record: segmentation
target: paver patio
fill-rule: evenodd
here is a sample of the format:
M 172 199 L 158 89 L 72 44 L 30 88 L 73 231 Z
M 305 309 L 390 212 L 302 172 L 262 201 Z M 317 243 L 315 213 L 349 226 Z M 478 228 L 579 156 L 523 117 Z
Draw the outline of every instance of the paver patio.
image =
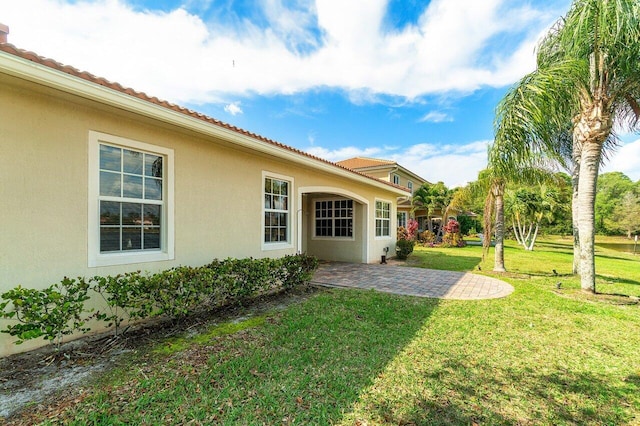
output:
M 404 295 L 434 298 L 466 300 L 476 300 L 506 297 L 515 290 L 511 285 L 498 279 L 470 273 L 426 269 L 422 268 L 374 264 L 358 264 L 350 263 L 330 262 L 321 264 L 315 274 L 312 283 L 320 285 L 368 289 Z

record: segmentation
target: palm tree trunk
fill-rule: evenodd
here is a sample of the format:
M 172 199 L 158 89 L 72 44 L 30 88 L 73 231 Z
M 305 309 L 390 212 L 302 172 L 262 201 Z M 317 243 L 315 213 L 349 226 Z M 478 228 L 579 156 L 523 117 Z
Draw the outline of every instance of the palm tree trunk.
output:
M 578 226 L 580 245 L 580 265 L 581 287 L 583 291 L 596 292 L 595 283 L 595 259 L 594 248 L 595 226 L 595 217 L 594 210 L 597 179 L 601 155 L 601 148 L 599 144 L 591 143 L 593 144 L 584 145 L 582 150 L 579 183 L 578 206 L 579 212 Z
M 495 194 L 495 250 L 494 267 L 493 271 L 498 272 L 506 272 L 504 261 L 504 243 L 503 245 L 504 237 L 504 186 Z
M 579 219 L 578 196 L 578 190 L 580 167 L 580 158 L 581 148 L 579 142 L 574 138 L 572 151 L 572 174 L 571 178 L 572 188 L 572 223 L 573 245 L 573 264 L 572 273 L 575 275 L 580 273 L 580 249 L 579 228 L 578 223 Z

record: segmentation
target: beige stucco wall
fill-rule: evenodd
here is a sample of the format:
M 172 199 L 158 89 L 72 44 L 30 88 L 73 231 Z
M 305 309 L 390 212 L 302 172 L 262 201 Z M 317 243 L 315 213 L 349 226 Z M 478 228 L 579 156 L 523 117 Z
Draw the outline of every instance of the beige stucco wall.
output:
M 107 275 L 134 270 L 156 271 L 179 265 L 202 265 L 214 258 L 280 256 L 302 250 L 298 245 L 297 213 L 302 197 L 297 193 L 300 187 L 346 188 L 368 203 L 368 218 L 358 221 L 359 247 L 344 251 L 344 260 L 372 262 L 378 260 L 383 246 L 392 246 L 395 235 L 395 201 L 392 207 L 391 238 L 383 240 L 368 239 L 362 233 L 366 223 L 372 236 L 375 229 L 374 208 L 375 199 L 395 200 L 398 194 L 363 183 L 317 170 L 313 170 L 270 156 L 237 148 L 221 141 L 203 137 L 183 129 L 173 128 L 136 115 L 48 89 L 35 90 L 38 86 L 0 73 L 0 198 L 4 206 L 0 211 L 0 293 L 19 284 L 25 287 L 43 288 L 67 276 Z M 88 136 L 90 131 L 96 131 L 175 150 L 175 259 L 170 261 L 90 268 L 88 264 Z M 292 178 L 292 249 L 262 251 L 262 236 L 263 170 Z M 0 334 L 0 356 L 19 350 L 31 349 L 32 343 L 15 347 L 7 334 Z M 368 254 L 366 258 L 350 255 L 357 251 Z M 315 246 L 320 255 L 332 250 Z M 7 324 L 0 321 L 0 329 Z
M 366 252 L 367 219 L 368 206 L 354 201 L 354 215 L 353 238 L 323 238 L 314 236 L 314 204 L 317 199 L 343 199 L 348 197 L 329 194 L 308 194 L 304 199 L 302 212 L 304 216 L 303 223 L 304 228 L 303 233 L 303 251 L 324 260 L 335 261 L 362 262 Z

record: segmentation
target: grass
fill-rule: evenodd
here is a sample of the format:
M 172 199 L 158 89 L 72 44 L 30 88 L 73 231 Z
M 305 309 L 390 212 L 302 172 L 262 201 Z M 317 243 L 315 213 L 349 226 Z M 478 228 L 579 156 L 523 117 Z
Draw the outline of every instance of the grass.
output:
M 640 306 L 621 302 L 623 297 L 581 297 L 578 279 L 570 275 L 571 261 L 570 239 L 550 238 L 540 240 L 534 252 L 527 252 L 507 243 L 505 264 L 510 272 L 501 277 L 517 290 L 508 298 L 482 301 L 453 301 L 394 296 L 371 291 L 323 290 L 304 302 L 250 321 L 160 343 L 128 361 L 127 365 L 103 378 L 83 395 L 57 412 L 55 419 L 35 418 L 48 424 L 231 424 L 455 425 L 462 424 L 511 425 L 640 424 Z M 599 292 L 640 296 L 640 257 L 600 250 L 597 262 Z M 492 257 L 482 263 L 480 246 L 460 249 L 417 248 L 410 258 L 412 264 L 439 269 L 472 270 L 491 275 Z

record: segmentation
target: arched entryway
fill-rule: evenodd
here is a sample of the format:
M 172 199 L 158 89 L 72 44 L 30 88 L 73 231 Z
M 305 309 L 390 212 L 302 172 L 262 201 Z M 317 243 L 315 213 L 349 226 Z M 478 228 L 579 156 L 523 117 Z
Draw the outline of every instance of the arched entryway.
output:
M 341 188 L 320 186 L 298 188 L 297 235 L 297 244 L 298 250 L 313 255 L 323 260 L 367 263 L 369 252 L 369 201 L 356 193 Z

